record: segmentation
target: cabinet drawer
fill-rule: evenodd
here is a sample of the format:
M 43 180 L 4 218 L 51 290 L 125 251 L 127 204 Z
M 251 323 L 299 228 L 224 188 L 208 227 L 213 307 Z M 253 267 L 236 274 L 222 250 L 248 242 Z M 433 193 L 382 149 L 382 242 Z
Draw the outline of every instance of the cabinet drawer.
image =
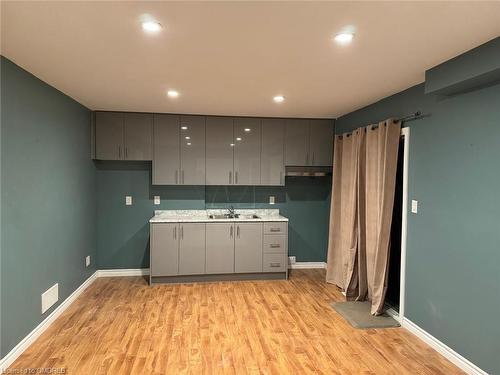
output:
M 264 236 L 263 249 L 264 253 L 287 253 L 287 236 L 278 234 L 279 235 L 273 235 L 269 234 Z
M 263 272 L 285 272 L 287 267 L 286 256 L 285 254 L 276 254 L 272 253 L 274 254 L 264 254 L 263 257 Z
M 287 232 L 287 222 L 268 222 L 264 223 L 264 234 L 286 234 Z

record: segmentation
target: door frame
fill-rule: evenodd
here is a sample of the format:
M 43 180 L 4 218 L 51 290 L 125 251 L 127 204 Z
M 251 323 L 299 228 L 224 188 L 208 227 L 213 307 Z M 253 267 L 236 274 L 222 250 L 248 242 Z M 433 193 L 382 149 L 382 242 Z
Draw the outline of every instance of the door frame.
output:
M 399 312 L 391 308 L 387 310 L 387 313 L 395 319 L 401 324 L 403 323 L 405 308 L 405 300 L 406 292 L 405 294 L 406 264 L 407 230 L 408 208 L 408 182 L 409 160 L 410 131 L 410 127 L 405 127 L 401 129 L 401 135 L 404 140 L 403 171 L 402 215 L 401 226 L 402 224 L 401 233 L 401 253 L 400 276 L 400 289 L 399 308 Z

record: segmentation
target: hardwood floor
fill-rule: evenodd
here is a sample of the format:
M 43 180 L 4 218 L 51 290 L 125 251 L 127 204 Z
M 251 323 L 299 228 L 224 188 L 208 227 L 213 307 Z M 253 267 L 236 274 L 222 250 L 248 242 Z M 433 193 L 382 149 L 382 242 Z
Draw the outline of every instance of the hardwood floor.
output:
M 259 374 L 459 374 L 461 371 L 413 335 L 401 328 L 364 330 L 355 330 L 329 306 L 330 302 L 344 299 L 335 286 L 324 283 L 324 270 L 292 270 L 289 281 L 220 282 L 216 283 L 148 286 L 145 280 L 139 277 L 97 279 L 10 368 L 65 368 L 68 374 Z

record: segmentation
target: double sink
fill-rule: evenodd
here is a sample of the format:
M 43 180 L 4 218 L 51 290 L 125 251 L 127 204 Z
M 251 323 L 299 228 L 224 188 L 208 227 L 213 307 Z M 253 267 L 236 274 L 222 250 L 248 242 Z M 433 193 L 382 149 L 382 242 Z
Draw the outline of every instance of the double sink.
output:
M 234 219 L 241 219 L 248 220 L 257 219 L 261 219 L 261 217 L 257 215 L 253 214 L 239 214 L 235 213 L 233 214 L 211 214 L 207 217 L 210 219 L 216 219 L 218 220 L 225 219 L 229 220 Z

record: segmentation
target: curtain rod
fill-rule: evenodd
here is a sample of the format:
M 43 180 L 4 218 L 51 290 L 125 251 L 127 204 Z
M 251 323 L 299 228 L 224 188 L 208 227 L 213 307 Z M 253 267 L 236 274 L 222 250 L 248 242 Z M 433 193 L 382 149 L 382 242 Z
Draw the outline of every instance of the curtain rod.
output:
M 425 117 L 422 113 L 421 111 L 417 111 L 411 114 L 394 120 L 394 122 L 402 122 L 400 123 L 416 120 Z M 372 126 L 372 130 L 378 128 L 378 124 Z M 348 137 L 353 133 L 351 132 L 347 132 L 349 133 L 343 133 Z M 341 137 L 342 137 L 342 135 L 338 135 Z

